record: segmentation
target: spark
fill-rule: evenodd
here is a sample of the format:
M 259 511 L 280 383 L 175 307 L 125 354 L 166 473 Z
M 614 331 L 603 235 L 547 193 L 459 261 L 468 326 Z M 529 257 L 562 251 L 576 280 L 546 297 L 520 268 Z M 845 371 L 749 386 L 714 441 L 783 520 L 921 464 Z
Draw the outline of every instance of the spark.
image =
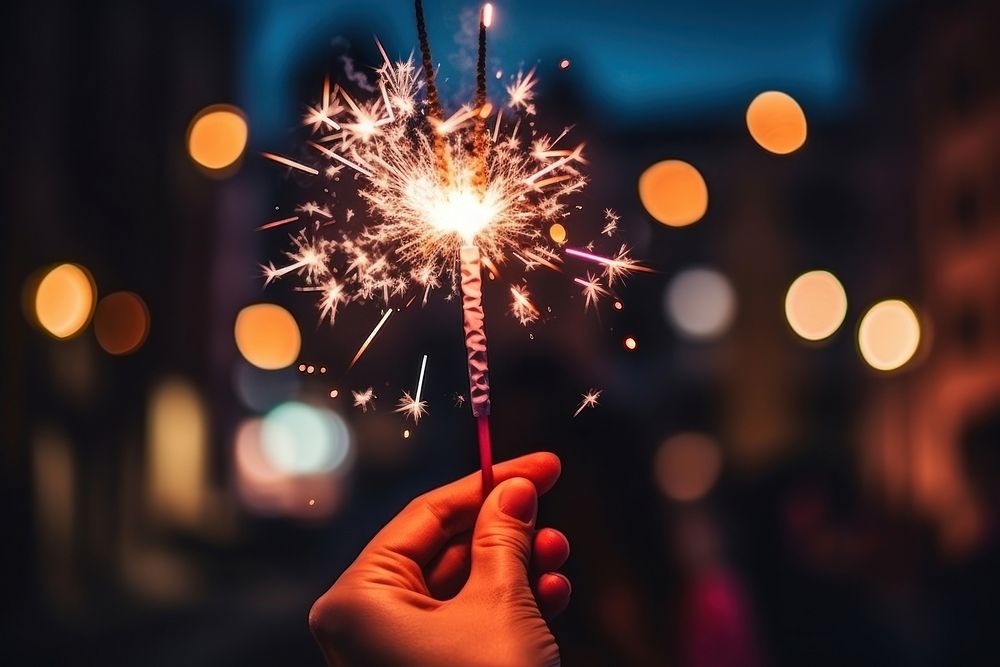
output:
M 303 232 L 292 237 L 294 251 L 286 252 L 286 256 L 292 263 L 278 269 L 271 263 L 262 267 L 265 275 L 265 285 L 284 275 L 294 272 L 305 276 L 305 282 L 309 285 L 315 284 L 319 277 L 325 276 L 329 271 L 327 264 L 328 254 L 325 243 L 321 240 L 309 240 Z
M 331 325 L 335 323 L 335 319 L 340 305 L 347 301 L 344 291 L 343 285 L 337 281 L 335 277 L 331 277 L 323 287 L 319 290 L 323 293 L 318 305 L 320 312 L 320 319 L 322 320 L 328 317 Z
M 608 208 L 604 210 L 604 215 L 606 222 L 601 232 L 603 235 L 612 236 L 617 230 L 620 217 L 614 210 Z
M 578 416 L 585 408 L 593 408 L 599 405 L 598 400 L 603 391 L 604 390 L 595 390 L 592 388 L 586 393 L 581 396 L 582 400 L 574 414 L 574 418 Z
M 343 107 L 331 100 L 330 81 L 328 76 L 324 78 L 324 83 L 321 103 L 315 106 L 307 107 L 307 112 L 303 118 L 303 124 L 312 126 L 312 131 L 314 134 L 320 130 L 324 126 L 334 130 L 340 130 L 341 126 L 331 118 L 337 115 L 343 111 Z
M 310 146 L 315 148 L 324 154 L 340 162 L 365 176 L 374 177 L 374 174 L 370 171 L 327 148 L 314 142 L 308 142 Z
M 307 215 L 320 215 L 329 219 L 333 217 L 328 208 L 317 204 L 316 202 L 311 201 L 300 205 L 295 209 Z
M 537 320 L 539 316 L 539 312 L 530 299 L 530 294 L 525 286 L 520 287 L 512 285 L 510 288 L 512 298 L 510 310 L 514 316 L 522 325 L 526 325 Z
M 404 391 L 402 397 L 399 401 L 395 412 L 400 413 L 404 413 L 408 416 L 413 418 L 415 424 L 419 422 L 420 418 L 427 412 L 427 402 L 421 400 L 422 388 L 427 361 L 426 353 L 423 357 L 417 386 L 415 396 L 411 396 L 408 392 Z
M 360 347 L 351 362 L 348 368 L 352 368 L 365 351 L 382 327 L 392 314 L 393 310 L 391 308 L 386 310 L 381 319 Z
M 629 248 L 623 244 L 613 258 L 602 256 L 576 249 L 570 248 L 565 249 L 566 253 L 585 260 L 601 264 L 605 267 L 604 274 L 607 279 L 609 286 L 613 285 L 615 279 L 621 279 L 633 271 L 653 272 L 652 269 L 642 266 L 629 256 Z
M 361 392 L 352 390 L 353 402 L 354 407 L 360 407 L 365 414 L 368 410 L 370 405 L 374 410 L 374 399 L 378 397 L 374 393 L 373 388 L 370 386 Z
M 468 106 L 463 106 L 450 117 L 446 120 L 442 121 L 435 119 L 430 119 L 431 124 L 439 134 L 444 135 L 449 134 L 466 123 L 481 112 Z
M 588 272 L 586 280 L 579 278 L 573 278 L 575 282 L 583 287 L 583 293 L 586 299 L 585 306 L 585 310 L 588 310 L 593 304 L 596 308 L 597 301 L 602 297 L 607 295 L 608 291 L 600 285 L 599 279 L 589 272 Z
M 533 68 L 525 74 L 519 70 L 516 76 L 513 83 L 506 88 L 509 97 L 508 106 L 515 109 L 521 109 L 530 115 L 535 115 L 535 107 L 533 103 L 534 93 L 534 87 L 537 82 L 534 77 L 535 69 Z
M 289 167 L 300 170 L 311 175 L 318 175 L 319 171 L 283 156 L 267 152 L 262 152 L 262 156 L 266 158 Z
M 300 216 L 292 216 L 278 220 L 277 220 L 261 225 L 255 229 L 257 231 L 262 231 L 294 222 L 298 220 Z

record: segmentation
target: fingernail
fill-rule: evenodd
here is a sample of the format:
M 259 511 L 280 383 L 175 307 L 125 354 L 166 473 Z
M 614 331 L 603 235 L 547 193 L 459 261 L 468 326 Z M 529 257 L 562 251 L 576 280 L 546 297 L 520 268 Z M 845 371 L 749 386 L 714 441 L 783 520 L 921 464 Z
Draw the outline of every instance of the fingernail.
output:
M 502 491 L 499 500 L 499 506 L 502 512 L 526 524 L 530 524 L 534 521 L 537 509 L 537 496 L 533 483 L 522 479 L 515 479 L 508 483 Z

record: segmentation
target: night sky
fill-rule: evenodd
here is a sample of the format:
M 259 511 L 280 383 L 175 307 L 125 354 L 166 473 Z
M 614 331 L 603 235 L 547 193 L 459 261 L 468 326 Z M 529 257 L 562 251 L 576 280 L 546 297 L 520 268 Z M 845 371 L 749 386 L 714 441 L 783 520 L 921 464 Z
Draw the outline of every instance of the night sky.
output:
M 764 87 L 790 91 L 814 113 L 836 113 L 850 104 L 858 29 L 868 14 L 887 4 L 887 0 L 788 3 L 783 0 L 707 0 L 675 2 L 593 2 L 506 0 L 495 3 L 497 18 L 490 32 L 491 71 L 504 70 L 504 79 L 519 67 L 539 66 L 542 88 L 564 58 L 572 60 L 566 76 L 575 76 L 587 104 L 619 122 L 709 114 L 741 108 Z M 365 3 L 324 0 L 256 0 L 242 16 L 243 105 L 255 122 L 257 138 L 287 131 L 289 119 L 297 117 L 302 103 L 293 89 L 291 73 L 327 50 L 332 64 L 339 53 L 368 52 L 370 44 L 347 46 L 349 34 L 356 37 L 374 29 L 393 57 L 405 56 L 417 46 L 411 6 L 398 0 L 370 0 Z M 477 7 L 461 0 L 432 0 L 425 3 L 432 46 L 446 82 L 445 93 L 458 103 L 471 85 L 472 29 L 477 18 Z M 359 68 L 377 63 L 358 62 Z

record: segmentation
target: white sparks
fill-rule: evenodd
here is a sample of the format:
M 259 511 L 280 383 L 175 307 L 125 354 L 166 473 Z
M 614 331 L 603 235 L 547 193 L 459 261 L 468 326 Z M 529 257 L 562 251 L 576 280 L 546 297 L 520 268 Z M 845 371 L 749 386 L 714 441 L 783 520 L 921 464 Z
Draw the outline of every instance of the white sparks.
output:
M 579 278 L 574 278 L 574 282 L 582 286 L 582 292 L 586 299 L 585 306 L 585 310 L 589 310 L 592 305 L 596 307 L 599 298 L 607 295 L 608 291 L 601 286 L 599 279 L 589 272 L 588 272 L 586 280 Z
M 360 347 L 351 362 L 349 367 L 353 367 L 358 360 L 362 355 L 375 337 L 379 331 L 392 314 L 393 310 L 390 308 L 385 311 L 384 315 Z
M 582 400 L 573 416 L 575 418 L 586 408 L 593 408 L 599 405 L 598 400 L 603 391 L 604 390 L 594 390 L 593 388 L 581 396 Z
M 512 314 L 522 325 L 526 325 L 537 320 L 539 316 L 539 312 L 530 299 L 530 294 L 525 286 L 520 287 L 512 285 L 510 288 L 512 299 L 510 309 Z
M 354 407 L 360 407 L 365 414 L 370 406 L 374 410 L 374 401 L 377 397 L 374 393 L 373 389 L 370 385 L 368 388 L 362 391 L 354 391 L 352 390 L 353 402 Z
M 408 391 L 404 391 L 402 397 L 399 401 L 395 412 L 400 413 L 404 413 L 413 419 L 415 424 L 419 423 L 420 418 L 427 412 L 427 402 L 421 400 L 422 389 L 427 361 L 426 353 L 423 357 L 418 381 L 415 396 L 411 396 Z
M 606 223 L 603 228 L 601 234 L 611 237 L 617 230 L 620 217 L 614 210 L 608 208 L 604 210 L 604 215 Z
M 518 72 L 512 84 L 506 87 L 509 98 L 508 106 L 515 109 L 521 109 L 530 115 L 535 115 L 535 107 L 533 103 L 534 95 L 534 87 L 537 81 L 534 79 L 535 70 L 533 67 L 526 75 L 521 71 Z
M 322 296 L 319 302 L 318 306 L 320 310 L 320 319 L 329 318 L 330 324 L 333 325 L 340 305 L 347 301 L 342 284 L 338 283 L 336 278 L 331 277 L 322 288 Z

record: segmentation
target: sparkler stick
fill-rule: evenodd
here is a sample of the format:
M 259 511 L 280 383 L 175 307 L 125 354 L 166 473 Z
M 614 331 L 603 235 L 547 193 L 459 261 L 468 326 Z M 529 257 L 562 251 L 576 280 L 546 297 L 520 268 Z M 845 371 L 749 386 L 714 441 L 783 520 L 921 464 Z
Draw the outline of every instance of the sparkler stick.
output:
M 435 83 L 436 75 L 430 48 L 424 16 L 422 0 L 415 0 L 415 10 L 418 35 L 427 90 L 428 114 L 428 119 L 444 120 L 438 91 Z M 431 131 L 433 138 L 435 161 L 439 176 L 444 183 L 448 181 L 448 167 L 444 137 L 431 124 Z
M 486 30 L 492 22 L 493 9 L 491 3 L 486 3 L 482 9 L 480 18 L 478 47 L 477 80 L 475 107 L 480 112 L 476 114 L 474 143 L 477 159 L 475 185 L 480 192 L 485 191 L 486 181 L 486 158 L 487 136 L 485 132 L 485 117 L 482 112 L 486 106 Z
M 480 252 L 478 247 L 469 245 L 461 247 L 461 284 L 463 295 L 463 318 L 470 385 L 470 402 L 473 414 L 477 420 L 477 434 L 482 475 L 482 491 L 484 496 L 490 492 L 494 485 L 492 469 L 492 450 L 489 426 L 490 407 L 487 344 L 484 325 L 485 319 L 482 304 L 482 285 Z M 487 137 L 485 133 L 485 120 L 482 111 L 486 104 L 486 29 L 492 21 L 493 7 L 487 2 L 481 11 L 478 49 L 476 107 L 480 112 L 476 115 L 474 141 L 476 169 L 473 185 L 483 197 L 486 187 L 486 159 Z

